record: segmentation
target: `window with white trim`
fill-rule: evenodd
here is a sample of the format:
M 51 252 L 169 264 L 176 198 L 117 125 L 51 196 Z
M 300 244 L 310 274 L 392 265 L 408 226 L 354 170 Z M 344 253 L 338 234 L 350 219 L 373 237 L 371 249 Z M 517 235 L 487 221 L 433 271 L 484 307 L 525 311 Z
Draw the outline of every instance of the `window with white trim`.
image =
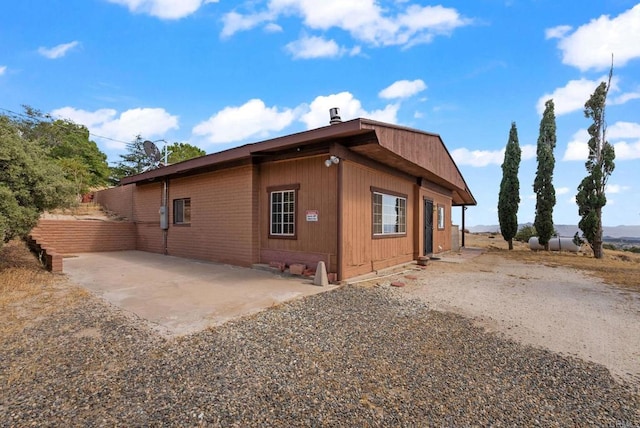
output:
M 278 237 L 295 237 L 296 197 L 296 190 L 285 190 L 270 191 L 270 235 Z
M 173 224 L 190 224 L 191 210 L 190 198 L 185 198 L 181 199 L 175 199 L 173 202 Z
M 406 210 L 407 202 L 406 198 L 374 191 L 372 196 L 373 200 L 373 234 L 376 236 L 406 234 Z

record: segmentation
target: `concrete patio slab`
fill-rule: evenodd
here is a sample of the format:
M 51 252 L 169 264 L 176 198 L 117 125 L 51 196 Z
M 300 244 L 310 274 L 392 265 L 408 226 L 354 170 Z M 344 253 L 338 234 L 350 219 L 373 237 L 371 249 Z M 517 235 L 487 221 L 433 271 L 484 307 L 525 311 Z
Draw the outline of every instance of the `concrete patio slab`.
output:
M 221 264 L 206 262 L 138 251 L 121 251 L 123 252 L 84 253 L 64 260 L 64 271 L 72 282 L 84 287 L 113 304 L 150 322 L 162 333 L 170 335 L 187 335 L 241 317 L 290 300 L 334 289 L 335 286 L 321 287 L 313 285 L 311 280 L 296 277 L 286 278 L 267 272 Z

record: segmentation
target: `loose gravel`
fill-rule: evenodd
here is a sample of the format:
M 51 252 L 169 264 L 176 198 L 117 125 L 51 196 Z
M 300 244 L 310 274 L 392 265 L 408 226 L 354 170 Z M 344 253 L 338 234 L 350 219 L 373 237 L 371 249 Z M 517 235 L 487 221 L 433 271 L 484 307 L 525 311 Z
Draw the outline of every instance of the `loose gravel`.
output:
M 90 295 L 41 319 L 32 319 L 23 330 L 0 339 L 0 426 L 219 426 L 230 427 L 263 426 L 600 426 L 627 427 L 640 426 L 640 395 L 631 386 L 616 382 L 603 366 L 523 345 L 483 331 L 461 316 L 429 310 L 423 302 L 401 298 L 398 290 L 387 287 L 346 286 L 336 290 L 302 299 L 194 335 L 171 339 L 159 335 L 142 320 L 136 319 Z

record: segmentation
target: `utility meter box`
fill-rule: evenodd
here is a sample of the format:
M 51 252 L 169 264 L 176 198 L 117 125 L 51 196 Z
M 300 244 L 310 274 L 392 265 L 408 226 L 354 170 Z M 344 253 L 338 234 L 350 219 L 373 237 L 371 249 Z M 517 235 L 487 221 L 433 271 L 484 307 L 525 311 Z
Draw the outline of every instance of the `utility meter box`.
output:
M 160 225 L 161 229 L 165 230 L 168 229 L 168 211 L 166 206 L 161 206 L 159 210 L 160 220 Z

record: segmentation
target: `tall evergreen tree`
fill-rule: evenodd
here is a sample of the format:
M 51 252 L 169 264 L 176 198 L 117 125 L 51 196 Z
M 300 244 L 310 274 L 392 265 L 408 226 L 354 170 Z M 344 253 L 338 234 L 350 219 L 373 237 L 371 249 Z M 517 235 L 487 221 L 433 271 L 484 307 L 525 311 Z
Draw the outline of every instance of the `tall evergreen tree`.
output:
M 508 242 L 509 246 L 509 250 L 513 250 L 513 239 L 517 232 L 518 226 L 517 213 L 520 200 L 519 191 L 519 183 L 518 174 L 521 157 L 521 150 L 519 145 L 516 124 L 512 122 L 502 168 L 503 175 L 500 187 L 498 206 L 498 213 L 501 232 L 504 240 Z
M 600 84 L 585 105 L 584 113 L 586 117 L 592 119 L 594 123 L 587 129 L 590 136 L 588 144 L 589 150 L 589 155 L 585 165 L 588 174 L 579 185 L 576 201 L 581 219 L 578 225 L 583 232 L 583 236 L 594 251 L 594 257 L 599 259 L 603 257 L 602 224 L 602 209 L 606 204 L 605 190 L 607 182 L 615 167 L 615 152 L 613 147 L 606 139 L 606 125 L 605 116 L 606 100 L 611 81 L 613 70 L 612 66 L 609 75 L 609 80 Z
M 171 164 L 180 162 L 194 158 L 206 155 L 206 152 L 198 147 L 192 145 L 187 143 L 180 143 L 176 142 L 172 144 L 165 147 L 161 150 L 163 159 L 165 154 L 165 150 L 168 151 L 168 163 Z
M 555 189 L 553 185 L 553 175 L 555 164 L 554 150 L 556 145 L 556 124 L 554 110 L 554 101 L 551 99 L 545 102 L 545 109 L 540 124 L 539 136 L 537 142 L 537 159 L 538 165 L 533 187 L 536 198 L 536 208 L 534 225 L 538 234 L 538 240 L 539 244 L 544 246 L 545 250 L 549 250 L 549 241 L 554 232 L 553 211 L 556 201 Z
M 127 143 L 126 147 L 127 153 L 119 155 L 121 159 L 115 166 L 111 168 L 111 175 L 110 179 L 114 184 L 118 184 L 120 179 L 141 173 L 153 166 L 153 160 L 146 153 L 144 149 L 144 140 L 139 134 L 134 141 Z

